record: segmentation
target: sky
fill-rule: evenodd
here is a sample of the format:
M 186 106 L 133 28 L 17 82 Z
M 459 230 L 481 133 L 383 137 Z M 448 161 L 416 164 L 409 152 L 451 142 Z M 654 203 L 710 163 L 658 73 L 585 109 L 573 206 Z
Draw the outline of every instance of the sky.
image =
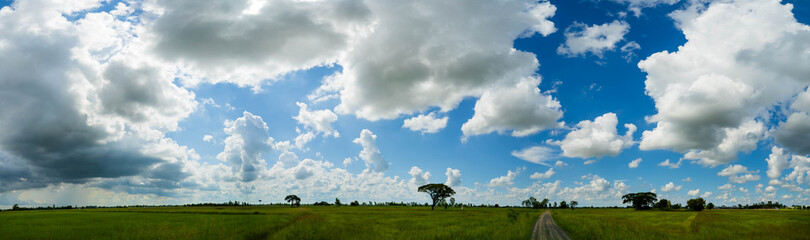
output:
M 179 204 L 203 202 L 282 202 L 285 195 L 297 194 L 304 203 L 319 201 L 368 201 L 429 202 L 428 196 L 415 190 L 425 183 L 444 183 L 455 189 L 457 203 L 516 205 L 531 196 L 556 202 L 576 200 L 583 206 L 620 206 L 622 194 L 651 191 L 676 203 L 699 197 L 720 206 L 775 200 L 787 205 L 810 205 L 810 21 L 810 2 L 798 0 L 500 0 L 387 1 L 381 0 L 174 0 L 114 1 L 0 0 L 0 206 Z

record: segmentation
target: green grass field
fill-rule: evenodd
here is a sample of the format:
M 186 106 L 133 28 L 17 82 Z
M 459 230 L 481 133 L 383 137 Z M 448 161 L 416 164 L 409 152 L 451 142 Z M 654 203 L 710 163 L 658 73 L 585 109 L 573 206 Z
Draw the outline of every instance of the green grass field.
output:
M 588 209 L 562 210 L 554 209 L 551 214 L 558 225 L 567 232 L 572 239 L 810 239 L 810 211 L 792 210 L 709 210 L 700 212 L 688 211 L 661 211 L 657 210 L 637 211 L 630 209 Z
M 507 217 L 507 209 L 483 208 L 456 208 L 431 210 L 427 207 L 365 207 L 303 206 L 299 208 L 259 206 L 246 207 L 169 207 L 65 210 L 0 212 L 0 231 L 3 239 L 529 239 L 533 225 L 541 211 L 529 209 L 515 209 L 519 215 L 515 221 Z

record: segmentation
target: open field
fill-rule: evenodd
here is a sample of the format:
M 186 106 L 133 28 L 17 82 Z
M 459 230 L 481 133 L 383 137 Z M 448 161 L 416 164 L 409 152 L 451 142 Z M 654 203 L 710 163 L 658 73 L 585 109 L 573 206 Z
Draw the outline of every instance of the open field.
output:
M 171 207 L 88 209 L 0 212 L 0 224 L 4 239 L 218 239 L 530 239 L 532 227 L 542 211 L 534 209 L 514 209 L 518 214 L 515 221 L 507 217 L 508 208 L 455 208 L 431 210 L 427 207 L 365 207 L 303 206 L 299 208 L 272 206 L 246 206 L 242 207 Z
M 630 209 L 582 209 L 570 210 L 553 209 L 552 215 L 557 224 L 568 233 L 572 239 L 810 239 L 810 211 L 794 210 L 708 210 L 700 212 L 688 211 L 665 211 L 655 210 L 637 211 Z

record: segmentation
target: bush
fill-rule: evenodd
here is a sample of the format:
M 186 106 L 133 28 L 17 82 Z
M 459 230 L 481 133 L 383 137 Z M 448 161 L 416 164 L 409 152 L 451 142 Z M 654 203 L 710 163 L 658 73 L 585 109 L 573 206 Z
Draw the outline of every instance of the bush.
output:
M 516 221 L 518 217 L 519 214 L 514 210 L 510 208 L 507 212 L 507 218 L 513 221 Z

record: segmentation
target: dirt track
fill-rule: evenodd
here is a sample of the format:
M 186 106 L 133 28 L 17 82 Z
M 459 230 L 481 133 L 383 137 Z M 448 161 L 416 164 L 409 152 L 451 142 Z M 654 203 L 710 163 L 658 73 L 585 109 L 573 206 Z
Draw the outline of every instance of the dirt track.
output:
M 547 209 L 538 219 L 538 220 L 534 226 L 532 234 L 532 240 L 546 240 L 553 239 L 570 240 L 567 234 L 560 228 L 556 224 L 552 218 L 549 211 Z

